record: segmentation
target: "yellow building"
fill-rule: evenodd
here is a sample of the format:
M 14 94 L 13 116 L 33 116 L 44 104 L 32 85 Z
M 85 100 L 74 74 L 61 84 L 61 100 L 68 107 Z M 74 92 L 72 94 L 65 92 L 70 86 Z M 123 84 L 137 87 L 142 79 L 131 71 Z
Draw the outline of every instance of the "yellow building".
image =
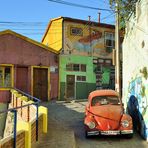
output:
M 113 25 L 83 20 L 66 17 L 58 17 L 50 21 L 46 31 L 43 37 L 42 42 L 44 44 L 55 50 L 60 52 L 59 59 L 59 93 L 60 99 L 72 98 L 73 99 L 86 98 L 89 92 L 95 89 L 104 88 L 110 88 L 114 89 L 114 68 L 112 65 L 112 50 L 115 44 L 115 36 L 114 34 L 115 30 L 115 26 Z
M 111 59 L 111 52 L 113 47 L 114 49 L 115 41 L 114 33 L 115 31 L 115 26 L 113 25 L 94 22 L 82 20 L 66 17 L 60 17 L 51 20 L 46 31 L 42 40 L 43 44 L 44 44 L 58 51 L 61 50 L 61 53 L 68 54 L 72 54 L 89 56 L 93 56 L 101 58 L 107 58 Z

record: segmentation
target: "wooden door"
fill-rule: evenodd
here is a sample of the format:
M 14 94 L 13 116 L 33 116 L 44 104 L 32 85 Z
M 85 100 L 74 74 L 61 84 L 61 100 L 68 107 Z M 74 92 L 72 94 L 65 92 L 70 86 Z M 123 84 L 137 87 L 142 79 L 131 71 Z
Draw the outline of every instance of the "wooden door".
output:
M 28 93 L 28 67 L 17 67 L 16 70 L 16 88 L 21 90 L 25 92 L 26 93 Z
M 34 68 L 33 71 L 33 96 L 34 96 L 42 100 L 43 101 L 47 101 L 48 99 L 48 69 L 46 68 Z
M 69 98 L 75 98 L 75 75 L 67 75 L 66 82 L 66 97 Z

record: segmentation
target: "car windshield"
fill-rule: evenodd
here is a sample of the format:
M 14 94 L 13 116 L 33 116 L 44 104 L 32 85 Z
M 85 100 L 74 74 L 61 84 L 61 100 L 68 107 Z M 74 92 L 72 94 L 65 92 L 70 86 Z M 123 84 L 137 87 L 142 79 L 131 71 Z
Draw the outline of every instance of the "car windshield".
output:
M 96 96 L 92 98 L 92 102 L 91 105 L 94 106 L 101 105 L 105 105 L 109 104 L 116 105 L 120 104 L 119 98 L 116 96 Z

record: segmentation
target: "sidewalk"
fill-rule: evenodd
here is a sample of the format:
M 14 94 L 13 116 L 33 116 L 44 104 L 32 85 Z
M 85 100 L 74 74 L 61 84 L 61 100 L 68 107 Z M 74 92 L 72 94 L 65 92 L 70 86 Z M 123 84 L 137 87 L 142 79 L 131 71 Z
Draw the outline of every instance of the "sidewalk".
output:
M 75 138 L 73 130 L 69 129 L 65 127 L 59 123 L 54 119 L 51 116 L 50 118 L 50 114 L 47 115 L 49 115 L 48 118 L 48 132 L 47 134 L 39 135 L 39 141 L 32 145 L 32 148 L 75 148 L 76 146 L 75 142 Z

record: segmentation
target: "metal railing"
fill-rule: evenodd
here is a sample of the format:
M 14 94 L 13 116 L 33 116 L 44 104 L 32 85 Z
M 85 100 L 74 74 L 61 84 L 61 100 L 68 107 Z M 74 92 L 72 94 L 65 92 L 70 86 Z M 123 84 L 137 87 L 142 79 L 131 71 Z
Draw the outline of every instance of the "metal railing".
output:
M 16 144 L 17 128 L 17 113 L 18 109 L 21 109 L 26 107 L 30 107 L 31 105 L 35 105 L 36 107 L 36 141 L 38 141 L 38 125 L 39 109 L 39 103 L 41 102 L 40 99 L 39 99 L 28 94 L 16 88 L 12 88 L 12 90 L 16 90 L 18 93 L 22 94 L 28 98 L 28 101 L 35 101 L 33 102 L 28 104 L 22 105 L 21 103 L 21 106 L 16 106 L 16 107 L 1 111 L 0 110 L 0 114 L 5 113 L 12 112 L 14 115 L 14 123 L 13 136 L 14 140 L 13 145 L 14 148 L 16 148 Z M 16 102 L 17 100 L 19 98 L 16 98 Z M 13 97 L 12 99 L 14 99 Z

